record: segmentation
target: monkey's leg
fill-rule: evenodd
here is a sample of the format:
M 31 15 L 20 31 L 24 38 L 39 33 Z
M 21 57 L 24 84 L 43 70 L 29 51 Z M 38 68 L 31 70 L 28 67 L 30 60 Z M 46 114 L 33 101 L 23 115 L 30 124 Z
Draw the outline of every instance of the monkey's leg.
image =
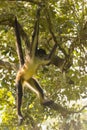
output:
M 23 93 L 22 90 L 22 84 L 20 79 L 16 84 L 17 90 L 17 109 L 19 122 L 19 126 L 21 124 L 23 120 L 23 116 L 22 116 L 21 112 L 22 98 Z
M 31 90 L 37 94 L 39 96 L 40 102 L 42 105 L 48 105 L 52 104 L 52 100 L 49 100 L 45 95 L 43 90 L 38 82 L 35 78 L 32 78 L 29 80 L 28 81 L 26 84 L 30 90 Z
M 37 95 L 38 95 L 40 99 L 40 103 L 42 103 L 43 102 L 45 97 L 44 92 L 39 83 L 35 78 L 31 78 L 29 82 L 36 90 L 37 91 Z

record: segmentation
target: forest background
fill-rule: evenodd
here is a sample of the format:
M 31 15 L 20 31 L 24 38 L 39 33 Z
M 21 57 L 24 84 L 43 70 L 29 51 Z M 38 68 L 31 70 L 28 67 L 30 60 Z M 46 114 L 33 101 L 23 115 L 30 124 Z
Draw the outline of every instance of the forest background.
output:
M 33 130 L 87 130 L 87 1 L 85 0 L 18 0 L 20 1 L 12 0 L 1 0 L 0 3 L 0 129 L 3 130 Z M 48 66 L 40 67 L 37 72 L 35 76 L 39 81 L 45 92 L 48 97 L 64 108 L 60 110 L 56 110 L 46 107 L 41 106 L 36 95 L 29 90 L 24 88 L 23 105 L 22 109 L 25 117 L 26 117 L 22 126 L 18 126 L 17 114 L 16 105 L 16 89 L 15 84 L 16 70 L 19 64 L 18 58 L 16 50 L 16 40 L 15 36 L 14 29 L 11 25 L 14 16 L 16 16 L 21 25 L 31 41 L 33 29 L 35 21 L 36 15 L 36 10 L 39 3 L 43 4 L 46 8 L 49 13 L 51 25 L 50 25 L 53 32 L 57 41 L 58 47 L 55 53 L 56 61 L 54 65 L 52 64 Z M 54 44 L 54 40 L 53 40 L 49 30 L 49 26 L 47 22 L 45 10 L 43 6 L 41 10 L 40 23 L 39 46 L 45 49 L 47 53 L 49 53 Z M 23 48 L 25 47 L 23 42 Z M 65 111 L 67 108 L 67 114 Z M 69 112 L 72 111 L 72 113 Z

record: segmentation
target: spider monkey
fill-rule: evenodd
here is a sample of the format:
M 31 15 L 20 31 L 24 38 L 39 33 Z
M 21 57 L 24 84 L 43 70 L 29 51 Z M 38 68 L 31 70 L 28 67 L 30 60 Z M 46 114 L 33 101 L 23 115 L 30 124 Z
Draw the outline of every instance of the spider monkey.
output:
M 40 48 L 39 50 L 38 47 L 38 43 L 39 29 L 39 25 L 40 11 L 40 7 L 37 11 L 37 18 L 35 23 L 34 30 L 32 38 L 32 44 L 31 42 L 30 52 L 28 56 L 27 54 L 25 61 L 24 59 L 22 49 L 21 40 L 20 36 L 21 34 L 18 21 L 17 22 L 17 18 L 15 18 L 15 26 L 14 24 L 16 37 L 17 42 L 17 46 L 19 58 L 21 66 L 18 71 L 16 77 L 17 96 L 17 110 L 19 122 L 19 124 L 21 124 L 23 120 L 23 117 L 21 111 L 22 100 L 23 92 L 22 90 L 23 86 L 26 86 L 31 90 L 36 93 L 40 100 L 40 103 L 44 105 L 48 105 L 52 103 L 52 100 L 50 100 L 46 99 L 46 95 L 45 97 L 44 92 L 43 90 L 38 82 L 33 76 L 36 72 L 40 65 L 46 65 L 50 63 L 50 60 L 56 49 L 57 45 L 55 44 L 52 50 L 49 55 L 47 55 L 45 50 Z

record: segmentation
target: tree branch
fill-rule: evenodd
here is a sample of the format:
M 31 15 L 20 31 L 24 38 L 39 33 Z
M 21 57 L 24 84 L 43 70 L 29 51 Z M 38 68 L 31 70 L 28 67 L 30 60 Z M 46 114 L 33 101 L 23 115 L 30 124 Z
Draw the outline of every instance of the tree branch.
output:
M 68 108 L 65 108 L 59 104 L 55 103 L 52 99 L 52 103 L 48 104 L 44 104 L 45 108 L 46 106 L 49 107 L 51 109 L 52 109 L 59 112 L 59 114 L 60 112 L 62 116 L 66 116 L 68 114 L 81 113 L 86 107 L 87 109 L 87 105 L 83 106 L 80 110 L 76 111 L 72 111 L 67 109 Z
M 72 111 L 69 113 L 81 113 L 86 107 L 87 109 L 87 105 L 83 106 L 80 110 L 76 111 Z
M 65 56 L 67 56 L 67 55 L 66 51 L 62 48 L 60 44 L 58 44 L 58 41 L 53 31 L 52 24 L 49 12 L 48 11 L 46 3 L 45 2 L 45 7 L 44 12 L 45 12 L 48 25 L 49 30 L 51 35 L 52 35 L 53 41 L 54 39 L 55 44 L 57 44 L 57 45 L 61 51 L 62 51 Z
M 0 60 L 0 68 L 5 68 L 9 70 L 14 69 L 12 70 L 17 70 L 18 68 L 16 64 L 15 65 L 6 61 L 4 61 Z
M 11 27 L 15 26 L 14 25 L 15 16 L 13 14 L 3 13 L 0 15 L 0 25 L 7 25 Z
M 37 1 L 37 0 L 17 0 L 22 2 L 23 2 L 23 1 L 32 3 L 33 4 L 40 5 L 42 3 Z M 9 0 L 7 1 L 14 2 L 12 1 L 17 2 L 16 0 L 15 0 Z

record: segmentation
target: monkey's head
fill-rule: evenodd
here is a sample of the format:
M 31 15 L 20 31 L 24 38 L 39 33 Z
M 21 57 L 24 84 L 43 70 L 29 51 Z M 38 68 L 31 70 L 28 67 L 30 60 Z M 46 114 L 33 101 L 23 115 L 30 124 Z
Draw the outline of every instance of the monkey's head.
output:
M 40 48 L 38 48 L 36 52 L 36 56 L 40 57 L 41 58 L 45 58 L 46 56 L 46 51 L 44 49 Z
M 37 48 L 36 54 L 35 54 L 37 58 L 38 56 L 39 62 L 38 60 L 39 64 L 45 65 L 49 63 L 50 61 L 51 60 L 47 57 L 49 56 L 47 55 L 45 50 L 41 48 L 39 48 L 38 50 Z

